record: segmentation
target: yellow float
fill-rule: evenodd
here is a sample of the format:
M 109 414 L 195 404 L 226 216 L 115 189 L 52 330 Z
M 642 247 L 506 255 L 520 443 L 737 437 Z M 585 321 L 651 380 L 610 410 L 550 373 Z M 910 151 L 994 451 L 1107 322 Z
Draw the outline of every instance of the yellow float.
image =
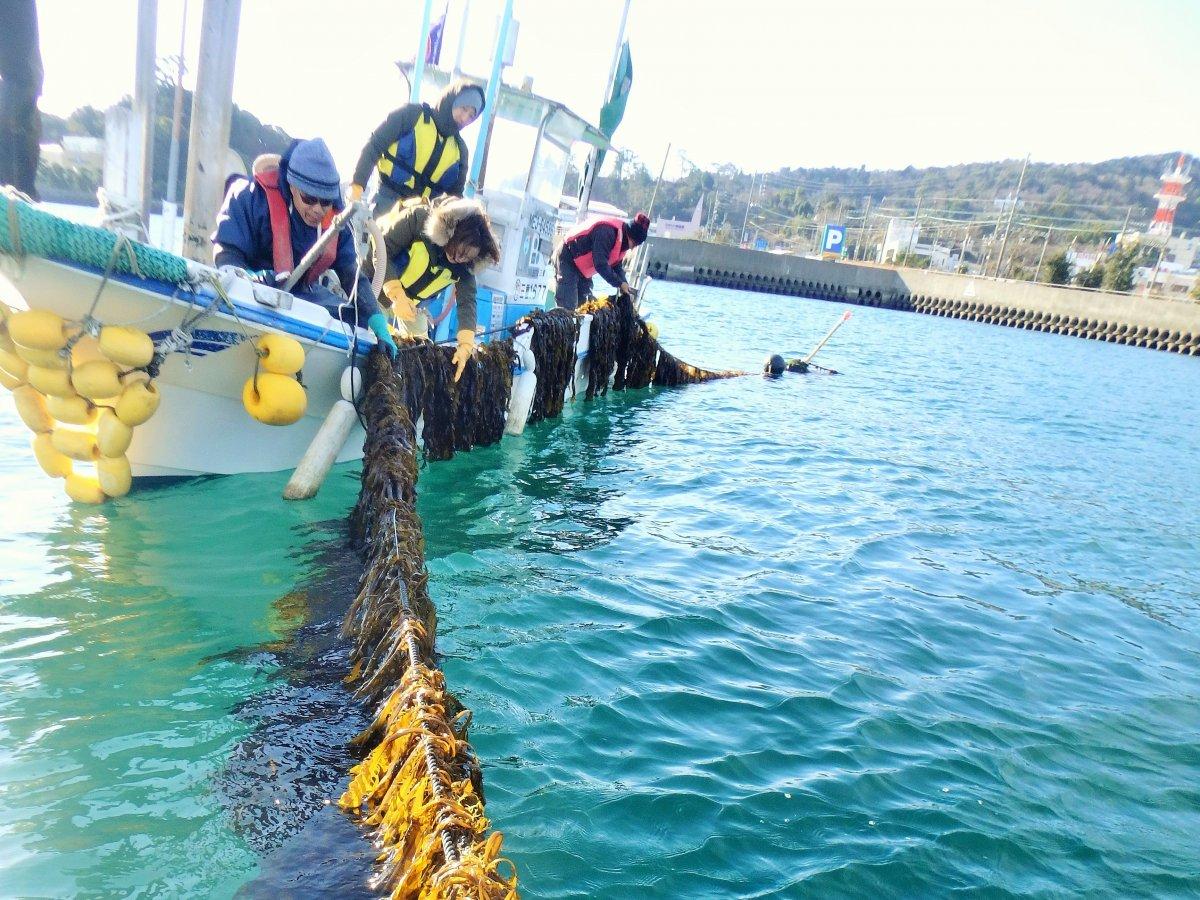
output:
M 26 379 L 30 385 L 45 395 L 62 398 L 75 397 L 76 393 L 69 375 L 65 369 L 53 368 L 46 368 L 39 366 L 29 366 L 27 370 Z
M 96 465 L 99 487 L 108 497 L 118 497 L 123 496 L 129 492 L 132 480 L 130 463 L 126 457 L 122 455 L 114 458 L 102 457 L 96 461 Z
M 50 434 L 50 439 L 54 449 L 72 459 L 87 462 L 95 461 L 99 456 L 96 438 L 92 433 L 59 427 L 55 427 Z
M 30 348 L 18 345 L 15 350 L 16 354 L 28 364 L 49 368 L 55 368 L 66 369 L 68 360 L 57 350 L 46 350 Z
M 114 397 L 122 393 L 122 386 L 119 379 L 119 371 L 116 364 L 108 360 L 96 360 L 84 364 L 73 370 L 71 381 L 75 389 L 80 395 L 93 400 L 97 400 Z
M 9 390 L 14 390 L 24 384 L 24 380 L 15 376 L 10 374 L 2 368 L 0 368 L 0 385 Z
M 126 452 L 131 442 L 133 434 L 132 428 L 120 420 L 114 411 L 105 409 L 101 414 L 98 421 L 96 437 L 97 445 L 100 453 L 103 457 L 112 458 L 122 457 Z
M 66 477 L 65 487 L 68 495 L 73 501 L 89 504 L 99 504 L 104 502 L 106 496 L 96 476 L 74 473 Z
M 27 310 L 14 313 L 8 319 L 8 331 L 13 341 L 19 346 L 31 349 L 48 350 L 57 350 L 65 346 L 67 339 L 64 333 L 64 321 L 60 316 L 47 310 Z
M 57 421 L 77 425 L 89 426 L 95 423 L 97 419 L 97 408 L 86 399 L 74 394 L 68 397 L 50 396 L 46 398 L 46 405 L 51 416 Z
M 293 338 L 278 334 L 266 334 L 257 339 L 255 346 L 260 356 L 260 365 L 266 372 L 283 375 L 295 375 L 304 366 L 305 354 L 302 345 Z
M 72 474 L 73 464 L 69 458 L 54 447 L 49 434 L 36 434 L 33 440 L 32 445 L 35 456 L 40 466 L 47 475 L 53 478 L 66 477 Z
M 135 381 L 124 388 L 116 404 L 115 411 L 117 418 L 127 426 L 135 427 L 149 420 L 157 410 L 160 398 L 159 392 L 152 384 Z
M 79 367 L 89 362 L 107 359 L 101 351 L 100 344 L 97 339 L 88 335 L 84 335 L 72 346 L 70 355 L 72 367 Z
M 123 366 L 136 368 L 148 365 L 153 360 L 154 348 L 152 340 L 145 332 L 126 326 L 106 326 L 101 329 L 99 340 L 100 350 L 108 359 Z
M 21 381 L 25 380 L 26 371 L 28 367 L 28 363 L 14 352 L 0 347 L 0 369 Z
M 23 385 L 13 389 L 12 394 L 19 416 L 30 430 L 37 434 L 50 432 L 55 424 L 48 411 L 44 397 L 34 388 L 28 385 Z
M 251 416 L 260 422 L 270 425 L 290 425 L 304 416 L 307 404 L 307 396 L 302 386 L 293 378 L 279 374 L 267 372 L 258 374 L 257 378 L 249 378 L 244 386 L 242 397 L 244 406 Z

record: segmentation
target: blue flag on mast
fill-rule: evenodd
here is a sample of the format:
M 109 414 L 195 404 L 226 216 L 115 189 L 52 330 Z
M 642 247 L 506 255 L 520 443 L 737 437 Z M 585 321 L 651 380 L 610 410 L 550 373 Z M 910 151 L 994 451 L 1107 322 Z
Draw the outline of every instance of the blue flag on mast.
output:
M 438 65 L 442 48 L 444 30 L 448 11 L 448 0 L 441 16 L 431 27 L 428 36 L 425 58 L 426 65 Z

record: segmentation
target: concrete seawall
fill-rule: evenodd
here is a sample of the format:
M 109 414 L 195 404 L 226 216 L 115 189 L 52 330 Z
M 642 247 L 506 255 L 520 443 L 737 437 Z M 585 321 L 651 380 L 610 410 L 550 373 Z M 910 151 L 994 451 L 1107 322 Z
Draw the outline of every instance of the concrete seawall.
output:
M 1063 334 L 1200 356 L 1200 304 L 1182 301 L 951 274 L 914 269 L 899 269 L 844 262 L 832 262 L 754 251 L 697 241 L 651 238 L 648 274 L 661 279 L 924 313 Z

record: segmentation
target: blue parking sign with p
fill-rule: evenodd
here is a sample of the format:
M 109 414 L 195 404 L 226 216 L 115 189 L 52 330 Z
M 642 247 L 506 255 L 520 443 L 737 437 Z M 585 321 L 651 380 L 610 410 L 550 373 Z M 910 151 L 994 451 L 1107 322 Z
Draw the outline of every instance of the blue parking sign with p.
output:
M 837 225 L 826 225 L 824 230 L 822 242 L 822 254 L 842 255 L 845 251 L 846 247 L 845 240 L 845 227 Z

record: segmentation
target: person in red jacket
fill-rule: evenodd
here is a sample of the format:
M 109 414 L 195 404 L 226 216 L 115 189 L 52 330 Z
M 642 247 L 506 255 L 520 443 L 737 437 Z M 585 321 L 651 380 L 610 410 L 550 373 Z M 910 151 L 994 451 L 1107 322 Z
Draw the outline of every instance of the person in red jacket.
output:
M 647 214 L 640 212 L 628 221 L 617 218 L 592 219 L 579 224 L 565 236 L 557 253 L 555 301 L 558 307 L 573 310 L 590 295 L 592 276 L 598 274 L 615 289 L 622 293 L 631 293 L 622 266 L 622 260 L 627 251 L 645 242 L 650 224 Z

